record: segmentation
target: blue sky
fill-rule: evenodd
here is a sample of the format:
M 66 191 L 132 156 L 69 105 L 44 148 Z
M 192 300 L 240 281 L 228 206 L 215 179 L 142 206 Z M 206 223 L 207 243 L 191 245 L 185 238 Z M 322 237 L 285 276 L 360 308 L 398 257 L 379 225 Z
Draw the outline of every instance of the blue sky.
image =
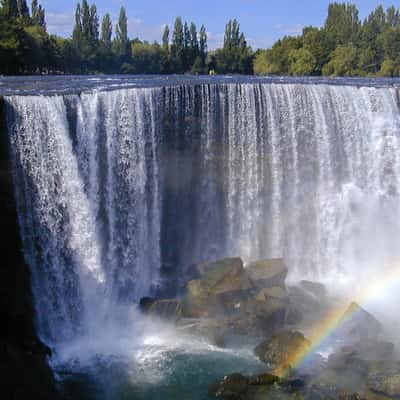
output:
M 271 46 L 275 40 L 286 34 L 294 35 L 301 32 L 302 27 L 309 25 L 321 26 L 326 16 L 329 0 L 195 0 L 95 0 L 100 16 L 109 11 L 115 24 L 121 4 L 126 7 L 129 20 L 129 34 L 131 38 L 137 37 L 151 41 L 160 40 L 163 27 L 167 24 L 172 25 L 176 16 L 181 16 L 184 20 L 193 21 L 199 26 L 204 22 L 209 36 L 209 47 L 214 48 L 222 44 L 225 23 L 231 18 L 237 18 L 249 42 L 254 48 Z M 77 1 L 65 0 L 40 0 L 46 10 L 48 30 L 53 33 L 68 37 L 72 32 L 74 13 Z M 399 2 L 392 0 L 360 0 L 355 2 L 359 8 L 361 17 L 364 18 L 373 9 L 380 4 L 386 7 Z

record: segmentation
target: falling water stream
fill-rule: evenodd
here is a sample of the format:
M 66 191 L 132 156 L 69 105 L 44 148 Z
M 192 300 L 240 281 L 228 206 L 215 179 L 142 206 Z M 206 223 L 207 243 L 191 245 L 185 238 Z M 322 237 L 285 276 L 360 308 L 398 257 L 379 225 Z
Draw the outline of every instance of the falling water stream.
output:
M 143 325 L 134 309 L 140 297 L 157 293 L 177 294 L 193 263 L 229 256 L 241 256 L 245 261 L 282 256 L 289 268 L 289 280 L 307 279 L 322 281 L 330 287 L 347 289 L 362 284 L 400 255 L 400 118 L 397 89 L 392 86 L 380 87 L 346 84 L 247 81 L 182 83 L 144 87 L 118 87 L 92 88 L 80 93 L 28 95 L 7 95 L 6 101 L 18 213 L 26 260 L 31 267 L 40 336 L 58 350 L 63 363 L 85 357 L 81 353 L 116 355 L 130 352 L 140 359 L 140 344 L 159 349 L 138 327 Z M 161 341 L 169 350 L 160 354 L 149 351 L 155 358 L 132 372 L 126 367 L 125 373 L 137 376 L 144 372 L 170 370 L 162 362 L 170 363 L 171 343 L 178 348 L 180 342 L 162 326 Z M 181 347 L 196 357 L 195 365 L 205 370 L 203 355 L 218 354 L 216 362 L 236 366 L 238 354 L 211 352 L 207 344 L 182 340 Z M 248 355 L 242 355 L 243 366 L 249 370 L 260 366 Z M 188 368 L 187 359 L 180 354 L 175 360 L 181 369 Z

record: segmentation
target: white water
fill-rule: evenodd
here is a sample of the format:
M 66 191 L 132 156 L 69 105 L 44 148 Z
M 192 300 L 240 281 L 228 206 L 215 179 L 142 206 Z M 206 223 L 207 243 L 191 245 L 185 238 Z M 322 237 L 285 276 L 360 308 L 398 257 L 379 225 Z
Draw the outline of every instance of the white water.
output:
M 398 241 L 400 234 L 400 116 L 395 89 L 293 84 L 222 84 L 93 92 L 75 96 L 28 97 L 16 96 L 7 98 L 17 201 L 26 257 L 31 267 L 41 335 L 51 341 L 63 341 L 94 332 L 112 318 L 123 319 L 133 303 L 141 296 L 152 293 L 157 287 L 176 286 L 190 264 L 213 258 L 240 255 L 247 261 L 267 257 L 285 257 L 292 280 L 308 278 L 356 290 L 400 256 Z

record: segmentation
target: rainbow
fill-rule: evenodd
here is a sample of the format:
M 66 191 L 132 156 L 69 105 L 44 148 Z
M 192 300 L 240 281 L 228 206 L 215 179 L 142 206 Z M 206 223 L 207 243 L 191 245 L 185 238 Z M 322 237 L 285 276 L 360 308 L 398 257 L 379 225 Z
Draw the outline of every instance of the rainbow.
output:
M 358 309 L 357 304 L 363 305 L 382 293 L 389 286 L 400 281 L 400 265 L 396 265 L 396 267 L 392 268 L 381 278 L 366 286 L 358 296 L 356 303 L 342 305 L 333 310 L 313 327 L 312 332 L 308 338 L 310 345 L 299 348 L 294 351 L 286 357 L 285 364 L 277 367 L 273 372 L 276 375 L 283 378 L 289 376 L 293 369 L 298 369 L 305 363 L 310 355 L 314 354 L 327 338 L 329 337 L 340 327 L 356 313 Z

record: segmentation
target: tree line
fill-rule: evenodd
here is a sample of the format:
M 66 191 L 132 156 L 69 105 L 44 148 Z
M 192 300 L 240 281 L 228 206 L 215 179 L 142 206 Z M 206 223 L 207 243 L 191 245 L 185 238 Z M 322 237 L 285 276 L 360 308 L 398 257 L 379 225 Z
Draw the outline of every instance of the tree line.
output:
M 75 21 L 71 38 L 64 38 L 49 34 L 46 29 L 45 10 L 36 0 L 32 0 L 30 9 L 26 0 L 1 0 L 0 17 L 0 73 L 7 74 L 56 73 L 82 74 L 93 73 L 110 73 L 155 74 L 186 73 L 207 74 L 212 68 L 220 73 L 234 72 L 239 73 L 251 73 L 253 55 L 236 20 L 228 22 L 224 48 L 211 54 L 208 52 L 207 33 L 204 24 L 198 29 L 194 22 L 185 22 L 178 16 L 171 32 L 169 27 L 165 26 L 161 43 L 143 41 L 138 38 L 130 39 L 128 35 L 128 18 L 125 8 L 121 7 L 118 20 L 114 27 L 110 14 L 106 14 L 100 19 L 95 2 L 91 4 L 86 0 L 77 3 L 75 14 Z
M 291 75 L 358 76 L 373 76 L 396 77 L 400 76 L 400 11 L 393 6 L 385 10 L 381 5 L 372 11 L 365 20 L 361 20 L 356 5 L 348 3 L 340 3 L 336 2 L 329 5 L 328 15 L 322 28 L 312 26 L 304 28 L 302 34 L 298 36 L 287 36 L 276 42 L 271 49 L 257 51 L 254 62 L 254 73 L 262 75 L 272 75 L 276 74 Z
M 187 22 L 178 17 L 172 28 L 165 26 L 160 43 L 143 41 L 138 38 L 130 39 L 128 35 L 128 18 L 125 8 L 121 7 L 115 26 L 109 13 L 100 18 L 95 2 L 91 4 L 86 0 L 79 1 L 76 7 L 72 36 L 68 39 L 47 33 L 45 10 L 37 0 L 32 0 L 29 8 L 26 0 L 0 0 L 0 74 L 68 73 L 73 74 L 106 73 L 158 74 L 184 73 L 205 74 L 214 71 L 221 74 L 298 75 L 355 76 L 400 76 L 400 14 L 398 9 L 391 7 L 386 10 L 380 5 L 362 22 L 356 4 L 331 2 L 328 9 L 328 15 L 323 27 L 306 27 L 299 36 L 286 36 L 276 42 L 270 49 L 253 51 L 248 43 L 237 19 L 231 20 L 226 24 L 223 47 L 212 51 L 208 49 L 206 28 L 202 24 L 199 30 L 194 22 Z

